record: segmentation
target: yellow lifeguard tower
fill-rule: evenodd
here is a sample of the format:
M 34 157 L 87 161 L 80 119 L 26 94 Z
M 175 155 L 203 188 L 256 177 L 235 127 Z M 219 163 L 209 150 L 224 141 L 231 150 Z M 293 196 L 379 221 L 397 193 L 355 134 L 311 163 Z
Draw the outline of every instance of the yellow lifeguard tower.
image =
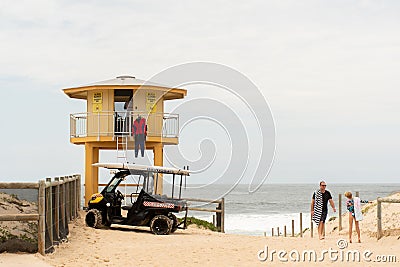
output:
M 70 114 L 70 142 L 79 145 L 85 145 L 85 204 L 89 201 L 90 196 L 98 191 L 98 168 L 91 166 L 99 161 L 99 150 L 116 150 L 118 158 L 126 159 L 126 150 L 133 149 L 135 138 L 134 121 L 138 118 L 145 118 L 147 134 L 145 141 L 145 149 L 152 149 L 154 154 L 154 165 L 163 167 L 163 145 L 177 145 L 179 141 L 179 114 L 164 113 L 164 101 L 184 98 L 188 92 L 184 89 L 173 88 L 137 79 L 132 76 L 120 76 L 113 79 L 77 87 L 62 89 L 71 98 L 86 100 L 87 104 L 86 112 Z M 163 190 L 162 176 L 155 183 L 158 187 L 153 189 L 156 194 L 162 194 Z

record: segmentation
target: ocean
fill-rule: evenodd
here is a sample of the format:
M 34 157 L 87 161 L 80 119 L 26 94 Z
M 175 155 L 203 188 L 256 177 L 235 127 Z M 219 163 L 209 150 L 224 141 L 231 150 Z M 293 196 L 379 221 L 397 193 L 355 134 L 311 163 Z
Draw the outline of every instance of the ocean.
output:
M 264 184 L 256 193 L 248 194 L 248 185 L 237 185 L 235 188 L 231 185 L 211 184 L 213 185 L 188 185 L 187 188 L 182 190 L 182 194 L 183 198 L 197 198 L 214 200 L 225 196 L 225 233 L 256 236 L 270 235 L 272 228 L 280 227 L 280 231 L 283 232 L 283 226 L 286 225 L 289 233 L 291 228 L 291 220 L 295 219 L 295 231 L 299 232 L 299 213 L 303 212 L 303 229 L 310 227 L 310 205 L 313 192 L 319 188 L 318 185 L 310 184 Z M 327 190 L 331 192 L 336 207 L 338 210 L 338 195 L 348 191 L 354 192 L 359 191 L 361 199 L 366 200 L 374 200 L 378 197 L 384 197 L 392 193 L 400 191 L 400 184 L 328 184 Z M 26 199 L 30 201 L 38 200 L 36 190 L 0 190 L 9 193 L 17 194 L 19 198 Z M 190 211 L 188 216 L 194 216 L 198 218 L 212 222 L 214 213 L 204 212 Z M 328 218 L 339 215 L 329 207 Z M 167 195 L 171 195 L 171 187 L 165 184 L 164 191 Z M 202 204 L 204 208 L 215 208 L 215 205 L 206 205 Z M 343 212 L 345 212 L 345 196 L 342 201 Z M 193 205 L 198 205 L 201 203 L 190 203 Z M 119 190 L 124 193 L 124 187 Z

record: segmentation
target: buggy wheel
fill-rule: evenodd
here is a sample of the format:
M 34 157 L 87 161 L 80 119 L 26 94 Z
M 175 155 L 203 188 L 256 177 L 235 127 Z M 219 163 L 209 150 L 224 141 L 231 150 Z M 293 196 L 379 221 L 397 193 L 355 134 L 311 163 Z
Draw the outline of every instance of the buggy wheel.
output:
M 90 227 L 96 228 L 100 228 L 103 226 L 102 221 L 102 215 L 100 211 L 96 209 L 92 209 L 88 211 L 85 218 L 86 225 Z
M 173 221 L 172 230 L 171 228 L 171 233 L 173 233 L 178 229 L 178 225 L 179 223 L 177 217 L 173 214 L 171 213 L 169 216 L 169 218 Z
M 151 221 L 150 225 L 150 229 L 154 234 L 159 235 L 167 235 L 171 232 L 173 223 L 171 219 L 164 215 L 156 215 Z

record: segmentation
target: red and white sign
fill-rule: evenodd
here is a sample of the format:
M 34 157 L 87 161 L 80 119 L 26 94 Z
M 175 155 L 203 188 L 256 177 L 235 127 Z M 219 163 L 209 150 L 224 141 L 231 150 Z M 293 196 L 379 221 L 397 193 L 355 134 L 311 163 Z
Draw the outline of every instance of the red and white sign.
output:
M 174 204 L 165 203 L 161 203 L 155 202 L 144 201 L 143 204 L 144 206 L 149 207 L 162 208 L 166 208 L 173 209 L 174 208 Z

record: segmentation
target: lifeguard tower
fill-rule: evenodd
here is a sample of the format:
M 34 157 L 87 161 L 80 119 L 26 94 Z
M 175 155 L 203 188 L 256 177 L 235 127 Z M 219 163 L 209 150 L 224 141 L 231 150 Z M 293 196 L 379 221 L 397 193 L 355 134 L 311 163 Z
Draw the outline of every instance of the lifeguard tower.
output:
M 86 100 L 87 106 L 86 112 L 70 114 L 70 142 L 77 145 L 85 145 L 85 204 L 89 201 L 90 196 L 98 191 L 98 168 L 91 166 L 99 161 L 99 150 L 115 150 L 119 161 L 126 161 L 128 150 L 135 150 L 135 156 L 141 156 L 143 144 L 146 150 L 152 150 L 154 154 L 154 166 L 163 166 L 163 145 L 177 145 L 179 141 L 179 114 L 164 113 L 164 101 L 184 98 L 188 92 L 184 89 L 173 88 L 137 79 L 132 76 L 120 76 L 112 79 L 82 86 L 63 89 L 64 93 L 71 98 Z M 155 194 L 162 194 L 164 189 L 161 175 L 155 183 L 156 187 L 154 190 Z M 138 145 L 139 139 L 143 140 L 142 145 Z

